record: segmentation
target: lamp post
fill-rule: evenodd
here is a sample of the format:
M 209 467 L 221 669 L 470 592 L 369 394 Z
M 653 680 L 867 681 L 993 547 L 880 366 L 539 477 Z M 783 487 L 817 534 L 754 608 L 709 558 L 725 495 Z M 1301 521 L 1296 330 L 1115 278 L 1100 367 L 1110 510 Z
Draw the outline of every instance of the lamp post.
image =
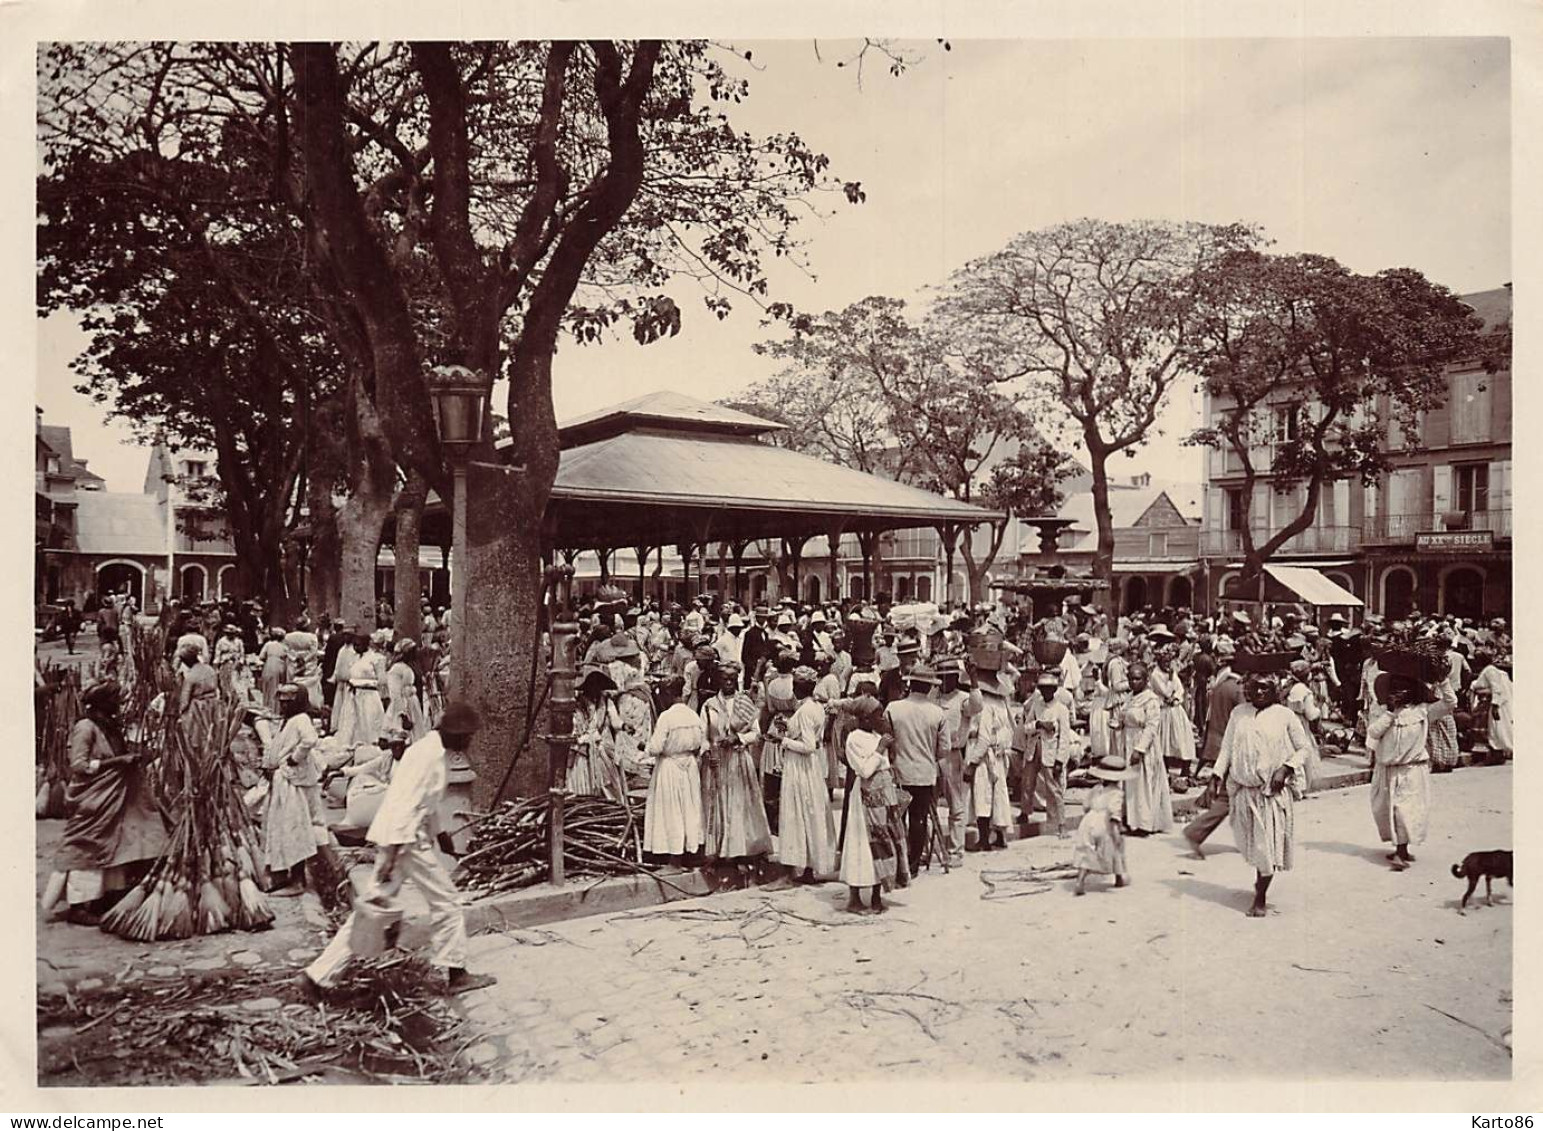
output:
M 483 416 L 489 389 L 482 376 L 462 366 L 436 366 L 430 372 L 430 390 L 438 439 L 453 472 L 452 531 L 452 558 L 455 563 L 451 577 L 452 632 L 451 630 L 451 690 L 459 695 L 463 690 L 465 668 L 466 566 L 466 468 L 471 449 L 482 440 Z
M 489 382 L 470 368 L 452 365 L 432 367 L 428 377 L 438 439 L 453 472 L 452 529 L 451 616 L 450 692 L 456 695 L 465 694 L 467 625 L 467 591 L 466 478 L 467 464 L 472 448 L 482 440 L 484 411 L 489 394 Z M 460 809 L 469 806 L 471 784 L 477 777 L 464 753 L 454 753 L 448 759 L 449 788 L 446 799 L 447 808 Z

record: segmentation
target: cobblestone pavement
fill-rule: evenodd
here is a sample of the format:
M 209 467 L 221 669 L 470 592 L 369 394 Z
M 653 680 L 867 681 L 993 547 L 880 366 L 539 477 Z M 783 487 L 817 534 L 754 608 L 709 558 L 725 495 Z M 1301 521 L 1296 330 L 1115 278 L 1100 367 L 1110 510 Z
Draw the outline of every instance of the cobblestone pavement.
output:
M 1431 836 L 1406 874 L 1389 870 L 1375 833 L 1364 786 L 1316 796 L 1297 807 L 1298 867 L 1275 881 L 1269 918 L 1245 918 L 1252 874 L 1221 829 L 1205 862 L 1188 859 L 1177 836 L 1129 841 L 1133 886 L 1120 891 L 1095 885 L 1086 898 L 1073 898 L 1066 882 L 1037 886 L 1003 874 L 1070 859 L 1070 842 L 1038 837 L 996 853 L 974 854 L 953 875 L 925 874 L 880 917 L 849 915 L 838 883 L 780 892 L 753 890 L 473 940 L 473 966 L 500 976 L 499 986 L 465 999 L 488 1038 L 472 1052 L 495 1078 L 518 1082 L 729 1080 L 753 1084 L 945 1077 L 961 1088 L 972 1078 L 1044 1080 L 1114 1077 L 1229 1079 L 1268 1077 L 1499 1079 L 1508 1078 L 1512 909 L 1504 886 L 1496 906 L 1456 912 L 1463 885 L 1448 870 L 1468 852 L 1511 844 L 1511 770 L 1497 767 L 1435 777 Z

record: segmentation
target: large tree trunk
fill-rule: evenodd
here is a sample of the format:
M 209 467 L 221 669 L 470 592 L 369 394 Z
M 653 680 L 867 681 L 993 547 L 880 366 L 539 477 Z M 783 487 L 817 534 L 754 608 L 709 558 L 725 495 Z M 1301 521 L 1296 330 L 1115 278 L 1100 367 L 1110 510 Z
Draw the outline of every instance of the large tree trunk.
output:
M 1099 438 L 1085 429 L 1085 442 L 1088 448 L 1097 539 L 1093 563 L 1093 576 L 1104 583 L 1101 600 L 1112 627 L 1116 623 L 1118 616 L 1117 600 L 1113 585 L 1113 568 L 1114 538 L 1106 463 L 1108 454 Z
M 326 614 L 335 618 L 339 613 L 341 593 L 341 545 L 337 509 L 332 498 L 330 484 L 312 479 L 307 484 L 308 521 L 311 533 L 307 560 L 308 578 L 306 586 L 306 603 L 314 615 Z
M 391 511 L 391 491 L 366 479 L 354 491 L 339 511 L 337 521 L 340 537 L 340 616 L 353 631 L 368 633 L 376 627 L 376 578 L 378 558 L 386 521 Z
M 538 698 L 544 681 L 545 657 L 540 654 L 541 549 L 538 492 L 511 478 L 474 466 L 469 469 L 468 496 L 479 501 L 467 514 L 467 624 L 454 626 L 454 632 L 466 632 L 467 671 L 457 674 L 465 697 L 478 708 L 483 722 L 469 753 L 478 777 L 474 787 L 475 806 L 484 810 L 496 802 L 496 793 L 517 757 L 507 796 L 531 796 L 547 788 L 547 746 L 533 737 L 529 749 L 520 749 L 528 727 L 533 668 Z
M 422 517 L 428 488 L 425 477 L 417 470 L 408 470 L 405 484 L 398 493 L 395 506 L 395 531 L 394 546 L 395 570 L 393 599 L 395 631 L 401 636 L 416 640 L 422 636 L 422 619 L 421 612 L 422 592 L 419 573 Z

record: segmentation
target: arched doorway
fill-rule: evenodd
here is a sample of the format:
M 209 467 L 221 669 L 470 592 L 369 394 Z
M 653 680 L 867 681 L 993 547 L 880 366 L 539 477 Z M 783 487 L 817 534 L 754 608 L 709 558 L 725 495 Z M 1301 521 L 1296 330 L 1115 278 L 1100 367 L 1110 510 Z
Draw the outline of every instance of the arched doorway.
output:
M 821 599 L 821 582 L 818 576 L 812 575 L 805 579 L 805 601 L 810 604 L 818 604 Z
M 205 599 L 207 572 L 201 564 L 194 563 L 183 566 L 180 571 L 179 589 L 183 603 L 202 603 Z
M 1123 608 L 1126 615 L 1136 612 L 1148 605 L 1147 584 L 1146 577 L 1139 575 L 1133 575 L 1126 580 L 1123 589 Z
M 928 602 L 932 600 L 932 578 L 928 575 L 923 575 L 917 578 L 916 585 L 916 600 L 919 602 Z
M 102 563 L 97 569 L 96 578 L 96 587 L 99 594 L 120 594 L 127 590 L 133 597 L 137 607 L 144 609 L 144 568 L 137 563 L 125 560 L 115 560 Z
M 1406 566 L 1393 566 L 1385 571 L 1382 578 L 1382 614 L 1390 620 L 1405 618 L 1412 610 L 1417 579 L 1413 571 Z
M 1187 608 L 1191 606 L 1193 597 L 1191 580 L 1185 575 L 1176 575 L 1169 580 L 1166 604 L 1174 608 Z
M 1441 600 L 1440 613 L 1468 619 L 1478 619 L 1484 616 L 1484 597 L 1485 579 L 1483 573 L 1471 566 L 1450 567 L 1442 579 L 1440 595 Z
M 897 603 L 902 603 L 910 601 L 912 580 L 910 576 L 900 576 L 895 579 L 895 591 L 894 596 Z
M 228 564 L 220 567 L 217 573 L 217 593 L 220 600 L 234 595 L 231 587 L 234 580 L 234 565 Z

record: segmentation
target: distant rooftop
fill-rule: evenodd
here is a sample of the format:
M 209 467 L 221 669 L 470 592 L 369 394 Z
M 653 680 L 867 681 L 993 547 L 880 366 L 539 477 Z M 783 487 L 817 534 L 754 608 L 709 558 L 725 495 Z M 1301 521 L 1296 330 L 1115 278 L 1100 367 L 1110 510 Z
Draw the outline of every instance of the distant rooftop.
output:
M 1486 329 L 1495 329 L 1511 321 L 1512 317 L 1512 287 L 1507 285 L 1489 290 L 1458 296 L 1460 301 L 1471 308 L 1484 321 Z
M 100 490 L 105 484 L 105 479 L 93 472 L 89 471 L 85 461 L 77 460 L 73 455 L 71 429 L 67 426 L 39 424 L 37 426 L 37 435 L 47 447 L 60 457 L 60 475 L 74 480 L 76 485 L 88 490 Z
M 657 391 L 562 422 L 559 427 L 562 448 L 566 449 L 636 429 L 653 427 L 676 431 L 702 432 L 723 435 L 752 436 L 783 429 L 784 425 L 734 409 L 704 401 L 674 391 Z

